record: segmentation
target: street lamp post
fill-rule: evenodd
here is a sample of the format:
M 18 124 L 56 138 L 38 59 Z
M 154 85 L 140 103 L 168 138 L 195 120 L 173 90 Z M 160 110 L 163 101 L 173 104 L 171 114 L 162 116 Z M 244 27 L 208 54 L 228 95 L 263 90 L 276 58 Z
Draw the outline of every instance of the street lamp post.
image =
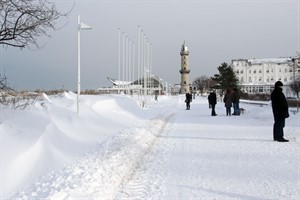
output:
M 79 114 L 79 108 L 80 86 L 80 30 L 86 30 L 91 29 L 93 28 L 85 24 L 80 21 L 80 17 L 78 14 L 78 19 L 77 36 L 77 44 L 78 42 L 77 50 L 78 56 L 77 54 L 78 62 L 78 68 L 77 66 L 78 73 L 77 90 L 77 114 Z

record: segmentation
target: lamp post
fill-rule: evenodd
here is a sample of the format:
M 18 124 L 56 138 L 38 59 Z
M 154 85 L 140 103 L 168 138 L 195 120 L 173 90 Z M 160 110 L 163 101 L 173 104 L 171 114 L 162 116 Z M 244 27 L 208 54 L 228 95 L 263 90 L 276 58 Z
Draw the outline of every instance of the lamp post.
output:
M 88 30 L 93 28 L 85 24 L 80 21 L 80 17 L 78 14 L 78 19 L 77 36 L 77 43 L 78 43 L 77 47 L 77 51 L 78 55 L 77 54 L 78 62 L 78 68 L 77 66 L 78 73 L 77 90 L 77 114 L 79 114 L 79 105 L 80 89 L 80 30 Z

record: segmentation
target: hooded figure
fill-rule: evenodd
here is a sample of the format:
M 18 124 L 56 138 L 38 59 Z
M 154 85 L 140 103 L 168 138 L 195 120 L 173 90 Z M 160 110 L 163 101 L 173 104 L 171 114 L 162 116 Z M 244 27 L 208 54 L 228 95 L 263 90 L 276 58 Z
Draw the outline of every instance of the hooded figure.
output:
M 215 116 L 217 115 L 215 111 L 215 107 L 217 103 L 217 99 L 216 94 L 215 92 L 211 92 L 208 97 L 209 106 L 212 110 L 211 112 L 211 116 Z
M 223 99 L 224 105 L 225 103 L 226 111 L 226 115 L 229 116 L 231 115 L 232 99 L 232 97 L 231 90 L 229 89 L 227 89 Z
M 283 142 L 287 142 L 289 141 L 283 138 L 284 136 L 283 128 L 285 127 L 285 119 L 289 117 L 288 108 L 288 104 L 284 94 L 283 94 L 282 90 L 283 84 L 281 81 L 277 81 L 275 84 L 275 88 L 271 94 L 272 108 L 274 119 L 273 133 L 273 137 L 274 141 Z
M 240 115 L 239 102 L 240 96 L 237 88 L 235 88 L 233 93 L 232 94 L 232 100 L 234 112 L 233 115 Z
M 185 101 L 186 105 L 186 110 L 190 110 L 190 103 L 192 100 L 192 95 L 188 93 L 186 93 L 186 97 Z

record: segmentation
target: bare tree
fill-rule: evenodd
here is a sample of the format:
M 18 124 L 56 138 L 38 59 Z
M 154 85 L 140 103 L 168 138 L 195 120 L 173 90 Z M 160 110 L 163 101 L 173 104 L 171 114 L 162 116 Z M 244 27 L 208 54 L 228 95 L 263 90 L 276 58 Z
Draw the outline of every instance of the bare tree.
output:
M 10 46 L 23 48 L 28 46 L 32 44 L 38 47 L 37 38 L 44 35 L 51 37 L 48 33 L 48 29 L 56 30 L 56 22 L 59 17 L 63 16 L 67 17 L 67 14 L 62 14 L 56 9 L 55 4 L 50 2 L 46 0 L 0 0 L 0 44 Z
M 7 80 L 6 75 L 4 75 L 2 76 L 0 72 L 0 91 L 9 89 L 7 85 Z
M 296 93 L 298 99 L 299 99 L 300 85 L 300 79 L 296 80 L 295 80 L 290 84 L 290 88 Z
M 193 81 L 193 85 L 199 90 L 202 95 L 205 89 L 206 91 L 209 87 L 210 78 L 209 78 L 205 76 L 201 76 L 197 78 Z

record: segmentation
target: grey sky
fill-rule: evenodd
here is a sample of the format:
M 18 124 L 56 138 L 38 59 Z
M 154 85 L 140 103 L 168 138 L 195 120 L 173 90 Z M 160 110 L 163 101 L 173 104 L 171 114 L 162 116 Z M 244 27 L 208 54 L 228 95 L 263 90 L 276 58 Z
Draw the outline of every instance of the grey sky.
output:
M 140 25 L 153 45 L 152 72 L 171 84 L 180 83 L 180 50 L 182 43 L 186 40 L 190 53 L 190 79 L 205 75 L 209 77 L 217 73 L 217 67 L 223 62 L 229 63 L 231 59 L 244 58 L 264 58 L 288 56 L 295 56 L 297 50 L 299 53 L 299 20 L 300 0 L 285 0 L 279 1 L 271 0 L 251 1 L 235 0 L 213 1 L 190 0 L 130 1 L 101 0 L 87 1 L 75 1 L 75 6 L 70 15 L 68 20 L 61 20 L 59 24 L 68 23 L 63 29 L 50 32 L 51 38 L 44 37 L 39 39 L 42 48 L 33 50 L 12 48 L 0 48 L 0 55 L 1 75 L 5 71 L 10 86 L 18 90 L 27 89 L 63 89 L 76 90 L 77 78 L 77 14 L 81 15 L 81 21 L 93 27 L 92 31 L 81 31 L 81 89 L 93 89 L 103 86 L 111 85 L 106 77 L 118 78 L 118 28 L 137 44 L 138 32 L 137 26 Z M 68 11 L 73 5 L 73 0 L 57 1 L 57 8 L 63 11 Z

